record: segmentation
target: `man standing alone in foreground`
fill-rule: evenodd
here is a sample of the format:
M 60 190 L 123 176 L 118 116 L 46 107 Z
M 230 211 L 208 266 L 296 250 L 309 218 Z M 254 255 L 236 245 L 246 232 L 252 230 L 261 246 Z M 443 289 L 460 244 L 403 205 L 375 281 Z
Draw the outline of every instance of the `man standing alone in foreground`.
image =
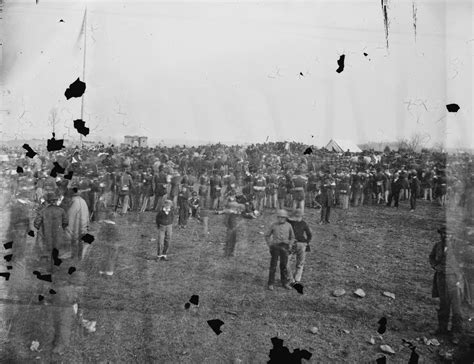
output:
M 157 213 L 156 220 L 158 231 L 158 243 L 157 256 L 156 261 L 161 260 L 168 261 L 167 255 L 166 255 L 172 235 L 172 227 L 174 218 L 174 214 L 172 210 L 173 202 L 170 200 L 166 200 L 164 204 L 163 209 Z
M 438 310 L 438 329 L 432 334 L 439 335 L 444 335 L 448 334 L 448 327 L 450 312 L 452 310 L 452 326 L 451 330 L 452 336 L 452 342 L 456 345 L 459 341 L 459 335 L 462 330 L 461 291 L 463 281 L 460 267 L 454 254 L 454 249 L 452 235 L 447 228 L 443 226 L 438 230 L 441 240 L 435 244 L 429 257 L 430 264 L 435 271 L 433 282 L 432 296 L 440 298 L 440 306 Z
M 295 212 L 293 219 L 290 219 L 289 222 L 293 229 L 295 236 L 295 241 L 294 245 L 296 249 L 296 270 L 294 276 L 290 267 L 288 268 L 289 276 L 291 280 L 291 284 L 300 283 L 301 281 L 305 259 L 306 252 L 309 248 L 309 244 L 312 238 L 312 234 L 310 229 L 306 222 L 303 219 L 303 211 L 298 208 Z
M 271 257 L 269 273 L 268 287 L 269 291 L 274 289 L 275 276 L 278 259 L 280 259 L 280 276 L 282 285 L 286 289 L 291 289 L 289 283 L 287 267 L 290 247 L 295 240 L 293 229 L 289 223 L 287 222 L 288 214 L 286 210 L 278 210 L 277 215 L 278 221 L 272 224 L 269 230 L 265 235 L 265 238 L 270 250 Z

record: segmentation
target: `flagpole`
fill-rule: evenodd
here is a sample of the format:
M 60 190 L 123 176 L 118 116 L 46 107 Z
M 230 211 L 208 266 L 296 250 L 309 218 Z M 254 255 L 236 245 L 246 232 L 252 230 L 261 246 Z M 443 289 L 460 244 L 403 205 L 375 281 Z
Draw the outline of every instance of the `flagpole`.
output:
M 83 76 L 82 74 L 83 80 L 81 81 L 85 82 L 85 77 L 86 57 L 86 49 L 87 29 L 87 8 L 86 6 L 84 17 L 84 40 L 83 61 Z M 84 120 L 84 98 L 85 92 L 82 96 L 81 101 L 81 120 Z M 81 133 L 80 137 L 81 149 L 83 146 L 82 135 Z

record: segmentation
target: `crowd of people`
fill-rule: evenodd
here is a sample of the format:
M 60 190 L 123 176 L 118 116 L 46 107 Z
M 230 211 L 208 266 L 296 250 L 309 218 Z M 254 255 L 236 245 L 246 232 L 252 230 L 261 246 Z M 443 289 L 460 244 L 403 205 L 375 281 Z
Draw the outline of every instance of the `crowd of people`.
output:
M 113 246 L 117 236 L 116 214 L 155 212 L 158 232 L 156 261 L 167 261 L 176 215 L 178 228 L 185 229 L 191 216 L 203 225 L 203 234 L 208 235 L 208 219 L 211 214 L 224 214 L 227 231 L 224 255 L 230 257 L 234 255 L 240 219 L 258 219 L 266 211 L 275 212 L 278 220 L 265 234 L 271 255 L 268 289 L 274 289 L 276 267 L 279 259 L 282 287 L 300 289 L 305 258 L 312 236 L 311 230 L 303 219 L 307 208 L 320 209 L 319 224 L 331 224 L 331 210 L 336 207 L 345 210 L 366 205 L 378 205 L 382 208 L 400 208 L 399 200 L 409 200 L 409 212 L 415 211 L 419 198 L 446 208 L 464 208 L 466 222 L 472 223 L 474 215 L 473 200 L 474 173 L 472 158 L 468 153 L 454 156 L 432 151 L 396 151 L 352 153 L 337 153 L 296 143 L 265 143 L 246 147 L 218 145 L 195 147 L 118 148 L 111 144 L 85 148 L 68 148 L 61 151 L 40 153 L 33 158 L 26 157 L 22 148 L 4 148 L 2 152 L 10 158 L 2 163 L 2 190 L 11 212 L 8 240 L 23 241 L 29 232 L 36 231 L 40 272 L 58 275 L 58 285 L 80 279 L 54 264 L 57 259 L 70 260 L 79 267 L 89 245 L 84 240 L 91 220 L 101 225 L 98 237 L 108 249 L 100 274 L 113 275 L 117 251 Z M 56 351 L 61 353 L 67 344 L 67 332 L 59 335 Z M 63 327 L 70 319 L 70 312 L 63 312 L 57 316 L 59 326 Z M 438 253 L 433 253 L 431 259 L 433 266 L 446 265 Z M 297 260 L 294 274 L 288 262 L 292 251 Z M 15 255 L 20 258 L 24 244 L 17 243 Z M 73 303 L 75 297 L 58 295 L 58 299 Z M 444 330 L 446 314 L 440 314 L 440 327 Z

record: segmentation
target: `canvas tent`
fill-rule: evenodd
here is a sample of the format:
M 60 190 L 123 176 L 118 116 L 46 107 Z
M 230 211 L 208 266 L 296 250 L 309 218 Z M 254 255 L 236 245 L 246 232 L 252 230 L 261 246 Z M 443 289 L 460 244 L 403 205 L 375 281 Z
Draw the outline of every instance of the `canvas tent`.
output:
M 354 142 L 346 140 L 335 139 L 331 139 L 325 148 L 330 151 L 341 153 L 347 152 L 348 149 L 351 153 L 361 153 L 362 151 Z

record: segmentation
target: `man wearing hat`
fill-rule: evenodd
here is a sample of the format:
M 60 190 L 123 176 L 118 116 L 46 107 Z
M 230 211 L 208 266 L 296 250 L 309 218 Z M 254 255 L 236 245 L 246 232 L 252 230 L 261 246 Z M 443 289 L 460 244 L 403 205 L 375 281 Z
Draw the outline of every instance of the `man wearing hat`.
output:
M 322 206 L 321 211 L 321 215 L 320 224 L 324 223 L 328 224 L 331 222 L 329 221 L 331 209 L 334 205 L 334 193 L 335 183 L 334 179 L 330 175 L 328 170 L 325 175 L 321 189 L 321 204 Z
M 236 201 L 232 201 L 227 204 L 227 208 L 223 211 L 226 215 L 225 221 L 225 225 L 227 229 L 226 240 L 226 244 L 224 250 L 224 257 L 233 257 L 235 253 L 234 252 L 238 237 L 239 233 L 239 227 L 241 223 L 241 212 L 245 209 L 245 205 L 240 204 Z
M 157 213 L 156 220 L 159 235 L 158 238 L 157 256 L 156 260 L 168 261 L 166 253 L 167 253 L 172 236 L 172 229 L 174 217 L 173 209 L 172 208 L 174 203 L 170 200 L 166 200 L 162 209 L 162 210 Z
M 400 192 L 401 191 L 403 186 L 401 181 L 399 177 L 399 173 L 394 173 L 393 179 L 392 179 L 390 187 L 390 192 L 386 206 L 391 207 L 392 199 L 394 202 L 394 207 L 398 209 Z
M 434 246 L 429 256 L 430 265 L 435 271 L 433 279 L 432 296 L 440 298 L 440 305 L 438 311 L 438 328 L 433 334 L 439 335 L 448 334 L 448 326 L 450 315 L 452 311 L 452 325 L 451 330 L 453 343 L 457 344 L 459 340 L 459 335 L 462 329 L 461 294 L 463 278 L 461 269 L 454 253 L 454 241 L 452 237 L 452 233 L 445 225 L 438 230 L 441 239 Z
M 301 281 L 305 259 L 306 251 L 309 250 L 309 244 L 312 238 L 312 234 L 310 229 L 307 223 L 303 219 L 304 214 L 302 210 L 296 209 L 291 219 L 288 219 L 288 221 L 292 227 L 295 237 L 295 241 L 294 246 L 296 253 L 296 270 L 293 276 L 291 268 L 288 269 L 289 275 L 292 283 L 300 283 Z
M 409 184 L 410 190 L 410 211 L 413 212 L 416 208 L 416 204 L 417 198 L 420 192 L 420 182 L 417 177 L 417 173 L 414 169 L 411 173 L 412 177 Z
M 295 237 L 292 226 L 287 222 L 288 214 L 286 210 L 278 210 L 277 215 L 277 222 L 273 223 L 268 231 L 265 235 L 265 239 L 270 250 L 271 257 L 269 273 L 268 287 L 269 291 L 274 289 L 275 276 L 278 260 L 280 260 L 280 276 L 282 285 L 286 289 L 290 289 L 287 267 L 288 265 L 288 259 L 291 245 L 295 242 Z

